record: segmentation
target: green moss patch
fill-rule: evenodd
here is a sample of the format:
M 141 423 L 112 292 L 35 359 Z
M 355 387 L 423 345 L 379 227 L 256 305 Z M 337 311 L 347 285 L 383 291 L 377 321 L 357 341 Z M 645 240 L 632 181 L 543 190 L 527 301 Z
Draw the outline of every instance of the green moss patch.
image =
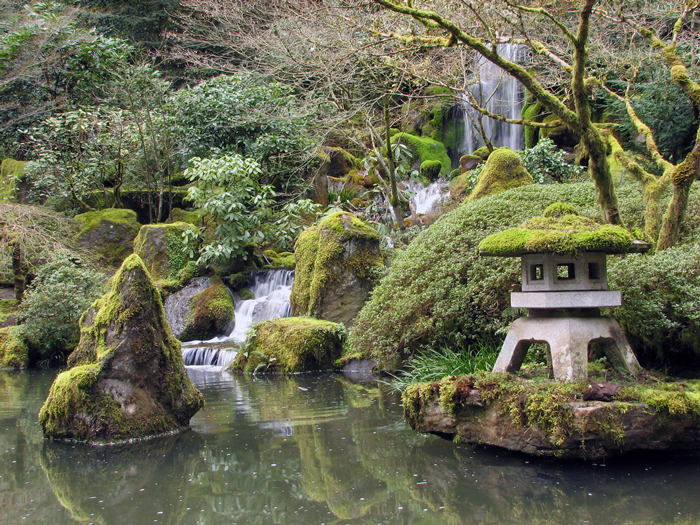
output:
M 0 368 L 13 368 L 18 369 L 27 367 L 29 359 L 29 344 L 22 326 L 9 326 L 0 329 Z
M 153 277 L 156 281 L 177 280 L 181 271 L 186 265 L 189 260 L 188 251 L 182 236 L 183 232 L 192 228 L 190 224 L 183 222 L 175 222 L 170 224 L 158 224 L 142 226 L 133 242 L 133 249 L 135 254 L 139 255 Z
M 13 299 L 0 299 L 0 326 L 7 322 L 12 317 L 16 315 L 18 308 L 19 302 Z
M 230 370 L 251 373 L 265 373 L 274 372 L 295 373 L 309 371 L 332 369 L 336 360 L 340 358 L 346 333 L 343 324 L 309 318 L 300 318 L 292 317 L 260 322 L 255 328 L 253 333 L 246 342 L 247 351 L 239 353 L 236 359 L 231 365 Z
M 494 150 L 489 156 L 483 169 L 479 175 L 476 185 L 467 199 L 473 201 L 489 195 L 494 195 L 513 188 L 526 185 L 533 184 L 534 181 L 529 173 L 524 167 L 520 156 L 509 148 L 505 147 Z
M 140 228 L 135 211 L 127 209 L 109 209 L 84 213 L 76 216 L 82 227 L 76 239 L 80 246 L 95 251 L 108 265 L 118 266 L 133 251 L 133 242 L 138 233 Z
M 0 167 L 0 202 L 17 202 L 17 184 L 22 177 L 25 171 L 27 162 L 7 158 L 2 160 Z
M 442 143 L 427 137 L 420 137 L 408 133 L 400 132 L 391 137 L 392 144 L 401 143 L 407 145 L 415 160 L 421 164 L 426 161 L 437 161 L 441 163 L 441 168 L 440 173 L 446 176 L 449 174 L 451 167 L 451 162 L 444 145 Z
M 184 341 L 197 340 L 205 340 L 232 332 L 234 325 L 234 302 L 226 286 L 219 277 L 213 277 L 209 287 L 194 296 L 190 301 L 190 312 L 185 321 L 185 326 L 180 336 L 180 340 Z
M 278 252 L 272 249 L 263 251 L 264 258 L 270 262 L 264 267 L 269 268 L 295 268 L 295 258 L 294 253 L 290 252 Z
M 561 203 L 555 203 L 546 209 L 543 217 L 532 218 L 520 226 L 486 237 L 479 245 L 479 249 L 493 255 L 517 255 L 529 252 L 544 252 L 575 255 L 583 251 L 604 251 L 610 253 L 623 253 L 629 250 L 634 239 L 630 233 L 623 227 L 611 225 L 603 225 L 591 218 L 578 215 L 574 206 Z

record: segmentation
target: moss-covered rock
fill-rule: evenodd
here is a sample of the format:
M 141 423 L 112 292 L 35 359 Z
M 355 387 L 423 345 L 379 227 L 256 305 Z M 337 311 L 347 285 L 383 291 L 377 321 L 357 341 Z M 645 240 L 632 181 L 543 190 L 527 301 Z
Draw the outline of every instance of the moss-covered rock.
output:
M 18 184 L 25 171 L 27 162 L 7 158 L 2 160 L 0 167 L 0 202 L 17 202 L 18 196 Z
M 346 333 L 343 325 L 337 323 L 310 318 L 292 317 L 260 322 L 246 342 L 247 353 L 240 352 L 230 367 L 231 370 L 249 373 L 275 372 L 292 373 L 333 369 L 335 361 L 340 358 Z
M 696 382 L 679 383 L 651 381 L 621 388 L 619 384 L 582 381 L 572 384 L 541 380 L 529 380 L 508 374 L 481 373 L 473 376 L 447 377 L 438 382 L 413 384 L 403 393 L 404 415 L 415 431 L 433 432 L 444 437 L 452 437 L 461 442 L 485 444 L 538 456 L 565 458 L 598 459 L 636 451 L 659 450 L 696 450 L 700 443 L 700 385 Z M 605 393 L 596 400 L 595 389 Z
M 424 347 L 439 348 L 443 346 L 458 348 L 474 342 L 500 342 L 503 332 L 513 319 L 510 309 L 510 293 L 520 288 L 520 261 L 514 258 L 478 257 L 477 245 L 489 235 L 519 225 L 530 217 L 543 213 L 546 207 L 554 202 L 567 201 L 589 216 L 599 213 L 594 186 L 588 183 L 571 184 L 528 185 L 465 204 L 443 216 L 422 232 L 401 252 L 393 259 L 390 268 L 357 317 L 349 338 L 350 351 L 357 356 L 375 360 L 385 369 L 400 366 L 406 358 Z M 627 185 L 618 189 L 621 211 L 630 227 L 643 224 L 644 206 L 641 189 L 637 186 Z
M 375 230 L 350 213 L 336 212 L 325 218 L 319 225 L 307 229 L 299 237 L 295 245 L 296 271 L 291 297 L 292 313 L 296 316 L 308 316 L 351 325 L 357 313 L 367 299 L 371 290 L 383 271 L 384 264 L 379 246 L 381 238 Z
M 543 252 L 575 255 L 583 251 L 603 251 L 609 253 L 623 253 L 628 252 L 634 239 L 624 227 L 601 223 L 589 217 L 580 216 L 572 205 L 561 203 L 553 203 L 545 211 L 543 216 L 530 219 L 521 225 L 487 237 L 479 245 L 479 249 L 492 255 L 511 256 L 529 252 Z
M 332 177 L 341 178 L 347 175 L 352 170 L 359 168 L 361 164 L 361 160 L 342 148 L 325 146 L 323 150 L 328 156 L 328 166 L 327 175 Z
M 428 160 L 421 163 L 420 168 L 420 175 L 423 179 L 428 181 L 433 182 L 438 179 L 442 170 L 442 163 L 437 160 Z
M 473 153 L 473 155 L 475 155 L 479 157 L 485 161 L 488 160 L 489 156 L 491 155 L 491 151 L 489 150 L 487 146 L 483 146 L 476 149 Z
M 279 252 L 270 249 L 263 252 L 266 260 L 270 263 L 264 267 L 268 268 L 294 268 L 295 264 L 295 258 L 294 253 L 290 252 Z
M 460 163 L 459 170 L 460 174 L 470 171 L 474 169 L 479 165 L 485 162 L 480 156 L 472 154 L 467 154 L 460 157 Z
M 184 231 L 191 228 L 190 224 L 183 222 L 176 222 L 169 224 L 158 224 L 142 226 L 133 242 L 133 250 L 143 261 L 155 281 L 175 280 L 179 278 L 179 273 L 186 265 L 189 259 L 182 235 Z
M 18 309 L 19 302 L 14 299 L 0 299 L 0 328 L 11 325 L 15 324 L 16 316 Z
M 451 168 L 451 162 L 444 145 L 442 143 L 427 137 L 420 137 L 407 133 L 397 133 L 391 137 L 392 144 L 402 143 L 406 145 L 413 156 L 414 162 L 418 168 L 424 161 L 439 161 L 441 164 L 440 174 L 447 176 Z
M 524 167 L 520 156 L 509 148 L 505 147 L 496 149 L 489 156 L 485 166 L 479 175 L 476 185 L 468 198 L 469 201 L 473 201 L 489 195 L 494 195 L 509 189 L 534 183 L 532 177 Z
M 22 326 L 8 326 L 0 329 L 0 368 L 11 368 L 18 369 L 27 367 L 29 360 L 29 344 Z
M 81 335 L 79 344 L 68 360 L 69 369 L 57 376 L 38 417 L 45 436 L 56 440 L 98 443 L 111 443 L 142 439 L 183 430 L 188 426 L 190 418 L 204 405 L 202 395 L 193 385 L 185 370 L 179 343 L 172 335 L 166 321 L 160 295 L 141 259 L 135 254 L 126 259 L 111 281 L 111 290 L 92 305 L 83 315 L 80 323 Z
M 202 340 L 207 340 L 217 336 L 230 334 L 234 327 L 234 302 L 228 289 L 219 277 L 212 277 L 209 287 L 193 296 L 189 305 L 189 313 L 186 318 L 184 328 L 178 337 L 181 341 Z
M 118 266 L 133 250 L 133 242 L 139 232 L 141 226 L 138 221 L 136 211 L 125 209 L 109 209 L 78 214 L 76 218 L 80 223 L 82 228 L 76 239 L 77 243 L 83 248 L 93 250 L 109 265 Z

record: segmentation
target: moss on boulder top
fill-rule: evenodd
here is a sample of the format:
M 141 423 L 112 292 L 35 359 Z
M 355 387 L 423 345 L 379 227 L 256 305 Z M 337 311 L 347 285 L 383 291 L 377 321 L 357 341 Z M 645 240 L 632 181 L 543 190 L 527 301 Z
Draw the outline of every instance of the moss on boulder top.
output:
M 219 277 L 212 277 L 209 287 L 193 296 L 189 305 L 189 313 L 185 320 L 185 326 L 178 338 L 182 341 L 205 340 L 218 336 L 230 334 L 234 327 L 234 302 L 226 286 Z
M 18 191 L 17 184 L 23 175 L 26 168 L 27 161 L 18 161 L 10 158 L 2 159 L 0 166 L 0 202 L 17 202 Z
M 355 316 L 367 299 L 371 290 L 384 268 L 384 263 L 379 247 L 381 238 L 375 230 L 350 213 L 336 212 L 325 218 L 321 223 L 302 232 L 295 245 L 296 273 L 291 295 L 292 315 L 313 317 L 351 325 Z
M 128 209 L 116 209 L 111 208 L 98 211 L 93 211 L 77 215 L 76 219 L 80 222 L 82 229 L 75 239 L 81 247 L 95 251 L 109 265 L 118 266 L 133 250 L 133 242 L 138 233 L 141 226 L 138 221 L 136 212 Z
M 146 438 L 186 429 L 190 419 L 203 405 L 202 395 L 193 385 L 185 370 L 179 343 L 172 335 L 166 321 L 160 295 L 140 257 L 133 255 L 126 259 L 111 281 L 111 290 L 95 303 L 82 315 L 80 323 L 81 336 L 78 346 L 68 359 L 69 368 L 55 379 L 38 417 L 45 436 L 56 440 L 110 443 Z
M 263 252 L 264 258 L 270 262 L 263 267 L 268 268 L 295 268 L 295 258 L 294 253 L 284 251 L 280 252 L 270 249 Z
M 177 279 L 179 273 L 186 265 L 189 259 L 186 250 L 182 235 L 184 231 L 191 229 L 192 225 L 185 222 L 175 222 L 170 224 L 158 224 L 142 226 L 133 242 L 133 250 L 143 261 L 153 278 L 157 281 L 172 280 Z
M 530 219 L 520 226 L 491 235 L 480 242 L 479 249 L 492 255 L 512 256 L 535 252 L 543 252 L 575 255 L 583 251 L 602 251 L 610 253 L 623 253 L 629 250 L 634 240 L 631 234 L 623 227 L 600 223 L 592 218 L 579 215 L 573 206 L 558 202 L 551 205 L 546 209 L 543 216 Z
M 246 343 L 247 353 L 240 352 L 230 367 L 232 371 L 243 371 L 247 373 L 275 372 L 294 373 L 309 371 L 327 370 L 332 368 L 341 355 L 343 342 L 346 334 L 344 326 L 336 323 L 310 318 L 301 318 L 291 317 L 262 322 L 257 325 Z
M 11 326 L 0 328 L 0 368 L 11 368 L 18 369 L 27 367 L 29 360 L 29 345 L 23 327 L 21 326 Z
M 495 150 L 489 155 L 485 165 L 478 177 L 476 185 L 468 198 L 468 201 L 473 201 L 489 195 L 494 195 L 509 189 L 534 183 L 533 178 L 525 168 L 519 155 L 506 146 Z
M 408 133 L 401 132 L 396 134 L 391 137 L 392 144 L 402 143 L 406 145 L 413 156 L 414 164 L 417 168 L 425 161 L 439 161 L 441 165 L 440 173 L 446 176 L 450 174 L 451 162 L 444 144 L 427 137 L 421 137 Z

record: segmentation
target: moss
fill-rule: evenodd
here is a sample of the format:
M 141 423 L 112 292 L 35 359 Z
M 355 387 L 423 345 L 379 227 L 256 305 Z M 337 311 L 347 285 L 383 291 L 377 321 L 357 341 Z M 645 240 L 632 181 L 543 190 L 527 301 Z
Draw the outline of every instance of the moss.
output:
M 118 266 L 132 252 L 134 239 L 138 234 L 140 226 L 137 220 L 137 214 L 134 210 L 108 208 L 108 209 L 80 214 L 75 217 L 80 223 L 82 227 L 76 238 L 77 242 L 82 246 L 96 251 L 107 264 Z
M 555 203 L 544 212 L 551 216 L 545 217 L 536 217 L 527 221 L 523 225 L 487 237 L 479 245 L 479 249 L 494 255 L 514 255 L 526 252 L 545 252 L 575 255 L 583 251 L 604 251 L 610 253 L 625 253 L 633 243 L 632 235 L 623 227 L 610 225 L 602 225 L 591 218 L 577 215 L 574 207 L 560 203 Z
M 166 322 L 160 295 L 140 258 L 131 254 L 110 281 L 110 290 L 84 313 L 80 320 L 81 341 L 68 360 L 70 369 L 58 375 L 40 412 L 39 419 L 46 436 L 54 439 L 96 442 L 111 442 L 148 437 L 186 428 L 190 418 L 203 404 L 202 396 L 193 386 L 184 368 L 179 342 L 172 335 Z M 148 381 L 127 385 L 139 373 L 148 376 Z
M 524 105 L 522 111 L 522 117 L 527 120 L 532 121 L 540 121 L 538 117 L 544 106 L 538 101 L 538 102 L 527 104 Z M 532 126 L 524 125 L 525 139 L 525 146 L 527 149 L 532 148 L 536 145 L 539 139 L 539 128 Z
M 422 162 L 420 166 L 420 173 L 421 177 L 428 181 L 432 182 L 436 180 L 439 176 L 442 169 L 442 165 L 440 161 L 434 160 L 428 160 Z
M 565 215 L 580 215 L 576 207 L 567 203 L 557 202 L 548 206 L 543 213 L 543 217 L 548 218 L 559 218 Z
M 440 173 L 444 175 L 448 175 L 451 168 L 451 162 L 444 145 L 442 143 L 427 137 L 420 137 L 407 133 L 398 133 L 392 137 L 392 144 L 401 143 L 406 144 L 414 157 L 414 161 L 418 161 L 421 164 L 426 161 L 439 161 L 441 165 Z
M 295 264 L 295 258 L 294 253 L 288 252 L 277 252 L 271 249 L 263 251 L 264 257 L 271 263 L 265 266 L 271 268 L 294 268 Z
M 520 156 L 509 148 L 504 147 L 494 150 L 487 160 L 484 168 L 479 175 L 476 185 L 468 198 L 468 201 L 473 201 L 489 195 L 494 195 L 513 188 L 534 183 L 534 181 L 529 173 L 524 167 Z
M 27 162 L 7 158 L 2 160 L 0 167 L 0 202 L 17 202 L 17 184 L 22 177 L 25 171 Z
M 629 402 L 646 403 L 654 413 L 670 418 L 681 416 L 689 416 L 696 420 L 700 420 L 700 381 L 696 381 L 665 383 L 657 383 L 652 386 L 642 385 L 634 385 L 623 389 L 615 398 L 621 400 Z
M 189 260 L 188 251 L 182 236 L 183 232 L 191 228 L 190 224 L 183 222 L 177 222 L 169 224 L 158 224 L 142 226 L 133 242 L 133 251 L 142 258 L 151 275 L 157 280 L 178 280 L 180 271 L 184 268 Z
M 185 222 L 192 225 L 197 226 L 202 223 L 199 211 L 187 211 L 180 208 L 173 208 L 171 211 L 170 216 L 167 222 L 173 223 L 176 222 Z
M 23 326 L 9 326 L 4 328 L 0 328 L 0 368 L 16 368 L 14 369 L 24 368 L 28 365 L 29 357 L 29 345 L 24 330 Z
M 192 297 L 190 301 L 190 311 L 185 321 L 185 326 L 180 336 L 182 341 L 197 340 L 205 340 L 231 332 L 233 328 L 234 310 L 234 302 L 226 286 L 219 277 L 212 277 L 209 287 Z
M 361 160 L 342 148 L 336 147 L 325 146 L 323 150 L 327 156 L 328 166 L 327 175 L 334 177 L 343 177 L 350 173 L 353 170 L 357 170 L 361 165 Z
M 295 373 L 312 370 L 322 370 L 332 368 L 335 361 L 340 357 L 346 333 L 342 324 L 309 318 L 297 318 L 291 317 L 262 322 L 257 325 L 254 332 L 246 342 L 247 354 L 235 360 L 230 369 L 236 371 L 243 371 L 247 373 L 276 372 Z
M 374 281 L 378 276 L 379 269 L 383 267 L 383 259 L 378 248 L 381 237 L 375 230 L 350 213 L 342 212 L 335 212 L 324 219 L 321 223 L 302 232 L 295 245 L 296 265 L 295 279 L 291 299 L 292 309 L 295 315 L 314 315 L 325 291 L 342 271 L 346 270 L 367 281 Z M 346 253 L 346 245 L 354 248 Z
M 488 160 L 489 156 L 491 155 L 491 151 L 486 146 L 482 146 L 473 152 L 472 154 L 477 156 L 484 160 L 484 161 Z
M 0 302 L 0 325 L 6 323 L 10 317 L 15 316 L 17 312 L 19 303 L 17 300 L 11 299 L 2 299 Z
M 450 180 L 452 180 L 459 176 L 461 174 L 459 168 L 455 168 L 457 169 L 452 170 L 449 175 Z

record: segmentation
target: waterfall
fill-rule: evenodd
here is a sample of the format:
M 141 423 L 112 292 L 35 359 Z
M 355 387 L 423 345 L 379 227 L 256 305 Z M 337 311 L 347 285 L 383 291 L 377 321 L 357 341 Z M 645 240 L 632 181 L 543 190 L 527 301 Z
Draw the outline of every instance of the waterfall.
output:
M 290 296 L 295 272 L 291 270 L 263 270 L 251 272 L 249 290 L 253 295 L 253 299 L 235 299 L 235 323 L 234 330 L 227 336 L 218 337 L 208 341 L 193 341 L 182 344 L 182 354 L 186 366 L 209 366 L 224 367 L 231 363 L 237 354 L 238 347 L 245 339 L 246 333 L 252 324 L 262 321 L 291 316 Z
M 439 179 L 425 187 L 421 182 L 408 181 L 401 182 L 407 190 L 415 194 L 410 198 L 414 205 L 417 214 L 424 214 L 429 212 L 435 204 L 444 200 L 447 196 L 449 188 L 449 184 L 443 179 Z
M 485 107 L 492 113 L 502 115 L 512 119 L 520 119 L 524 100 L 524 89 L 520 83 L 497 66 L 484 58 L 480 57 L 475 68 L 475 83 L 468 89 L 480 104 Z M 524 146 L 524 130 L 522 126 L 510 124 L 494 120 L 488 117 L 483 117 L 484 130 L 495 147 L 507 146 L 514 150 L 521 150 Z M 461 155 L 471 153 L 484 144 L 482 137 L 475 129 L 470 118 L 477 122 L 479 113 L 469 106 L 466 95 L 462 95 L 462 100 L 460 104 L 464 113 L 464 134 L 462 144 L 459 150 Z M 516 62 L 522 59 L 523 53 L 522 47 L 516 44 L 499 44 L 497 48 L 500 55 L 508 60 Z

